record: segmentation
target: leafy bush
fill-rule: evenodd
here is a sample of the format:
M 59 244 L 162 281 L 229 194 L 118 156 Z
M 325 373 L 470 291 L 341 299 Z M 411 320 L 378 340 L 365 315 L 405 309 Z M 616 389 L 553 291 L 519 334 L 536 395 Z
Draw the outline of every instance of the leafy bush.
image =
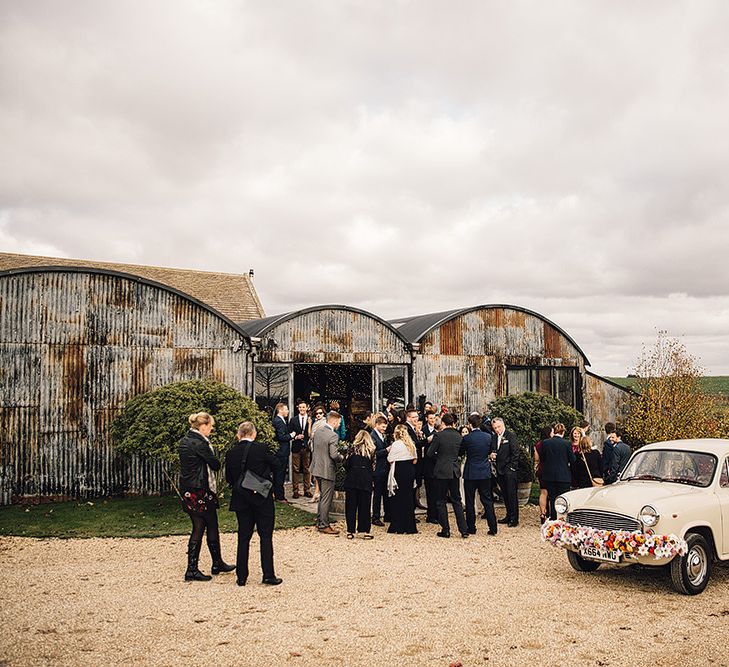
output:
M 525 392 L 496 399 L 489 404 L 489 412 L 492 417 L 503 417 L 506 428 L 515 432 L 519 443 L 531 453 L 534 445 L 539 439 L 541 429 L 556 422 L 562 422 L 567 428 L 567 432 L 581 420 L 582 416 L 578 411 L 559 400 L 550 396 L 531 392 Z
M 137 396 L 128 401 L 112 425 L 112 437 L 116 447 L 120 452 L 140 454 L 178 464 L 177 442 L 189 431 L 188 415 L 202 411 L 208 412 L 215 418 L 215 428 L 209 438 L 221 458 L 234 442 L 238 424 L 243 421 L 250 421 L 254 423 L 258 432 L 257 440 L 268 444 L 273 452 L 276 448 L 273 428 L 268 416 L 258 408 L 254 401 L 225 384 L 212 381 L 199 381 L 195 380 L 170 384 Z
M 533 482 L 535 478 L 534 465 L 534 461 L 532 456 L 527 448 L 519 444 L 519 456 L 517 468 L 517 483 L 529 483 Z
M 335 491 L 344 491 L 344 482 L 346 475 L 346 471 L 343 460 L 335 463 L 336 470 L 335 479 Z M 346 457 L 346 455 L 349 445 L 346 441 L 340 439 L 338 449 L 339 453 Z

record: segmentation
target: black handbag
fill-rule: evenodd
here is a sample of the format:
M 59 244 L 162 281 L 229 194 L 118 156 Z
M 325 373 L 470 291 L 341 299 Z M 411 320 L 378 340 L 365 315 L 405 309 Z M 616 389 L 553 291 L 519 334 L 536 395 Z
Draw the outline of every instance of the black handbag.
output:
M 265 478 L 250 470 L 246 469 L 246 465 L 249 451 L 252 444 L 249 442 L 244 452 L 241 467 L 241 473 L 236 481 L 235 490 L 240 493 L 246 490 L 258 495 L 264 499 L 268 497 L 272 488 L 273 484 L 270 480 Z

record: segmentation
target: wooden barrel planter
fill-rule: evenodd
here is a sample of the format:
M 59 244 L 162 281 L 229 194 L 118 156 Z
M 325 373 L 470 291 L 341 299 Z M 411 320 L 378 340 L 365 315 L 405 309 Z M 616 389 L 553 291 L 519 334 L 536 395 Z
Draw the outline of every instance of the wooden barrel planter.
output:
M 518 483 L 517 487 L 517 491 L 518 503 L 521 507 L 527 505 L 531 494 L 532 484 L 531 482 L 527 482 L 523 483 Z
M 330 514 L 331 518 L 335 520 L 342 520 L 345 516 L 345 492 L 335 490 L 333 500 L 331 505 Z

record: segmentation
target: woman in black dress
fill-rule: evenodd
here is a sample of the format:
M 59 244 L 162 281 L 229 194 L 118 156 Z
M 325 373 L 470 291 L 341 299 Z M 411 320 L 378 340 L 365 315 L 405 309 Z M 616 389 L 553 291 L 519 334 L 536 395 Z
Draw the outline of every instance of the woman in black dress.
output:
M 221 465 L 210 444 L 209 437 L 214 425 L 214 418 L 204 411 L 189 416 L 190 431 L 180 441 L 178 447 L 180 462 L 180 492 L 182 496 L 184 511 L 189 515 L 192 522 L 192 530 L 188 544 L 188 563 L 185 577 L 185 581 L 209 581 L 213 577 L 203 574 L 198 568 L 198 560 L 204 534 L 207 530 L 207 542 L 212 558 L 212 575 L 234 570 L 235 566 L 226 564 L 223 560 L 221 554 L 217 509 L 219 505 L 216 493 L 216 481 L 214 472 L 220 469 Z
M 373 487 L 373 473 L 375 461 L 375 446 L 371 436 L 366 430 L 362 429 L 357 434 L 352 445 L 348 449 L 344 464 L 346 474 L 343 485 L 345 489 L 345 511 L 347 527 L 347 539 L 353 539 L 355 531 L 364 539 L 372 539 L 374 535 L 370 534 L 371 522 L 371 503 Z
M 390 510 L 391 522 L 387 533 L 411 534 L 418 533 L 415 522 L 415 510 L 413 489 L 415 484 L 417 457 L 415 446 L 407 431 L 407 427 L 401 424 L 395 427 L 393 435 L 395 439 L 390 447 L 388 458 L 390 465 L 390 471 L 388 479 L 388 492 L 390 499 Z

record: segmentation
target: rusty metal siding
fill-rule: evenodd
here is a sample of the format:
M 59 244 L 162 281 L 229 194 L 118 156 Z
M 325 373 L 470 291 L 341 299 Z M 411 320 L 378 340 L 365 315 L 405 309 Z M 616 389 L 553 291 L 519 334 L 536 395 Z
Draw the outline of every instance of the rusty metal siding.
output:
M 620 423 L 624 421 L 629 413 L 632 393 L 609 382 L 592 373 L 587 372 L 584 376 L 583 392 L 585 399 L 585 406 L 584 413 L 586 418 L 590 423 L 594 442 L 601 447 L 604 440 L 604 425 L 608 422 Z
M 407 344 L 390 328 L 375 318 L 359 312 L 342 309 L 324 308 L 301 313 L 275 326 L 263 336 L 258 360 L 262 362 L 289 363 L 345 363 L 368 364 L 409 364 L 411 359 Z M 275 348 L 269 349 L 274 344 Z
M 82 498 L 115 493 L 157 493 L 169 488 L 160 464 L 116 453 L 109 440 L 111 422 L 125 402 L 136 395 L 171 382 L 194 379 L 215 379 L 247 393 L 248 356 L 241 332 L 220 317 L 181 294 L 118 275 L 78 272 L 41 271 L 0 276 L 0 505 L 19 499 Z
M 491 400 L 506 393 L 506 366 L 558 366 L 575 367 L 584 375 L 584 357 L 570 341 L 555 328 L 535 315 L 521 311 L 498 307 L 468 311 L 441 325 L 423 337 L 418 355 L 413 365 L 413 392 L 415 396 L 422 394 L 435 403 L 445 403 L 463 418 L 472 411 L 483 411 Z

